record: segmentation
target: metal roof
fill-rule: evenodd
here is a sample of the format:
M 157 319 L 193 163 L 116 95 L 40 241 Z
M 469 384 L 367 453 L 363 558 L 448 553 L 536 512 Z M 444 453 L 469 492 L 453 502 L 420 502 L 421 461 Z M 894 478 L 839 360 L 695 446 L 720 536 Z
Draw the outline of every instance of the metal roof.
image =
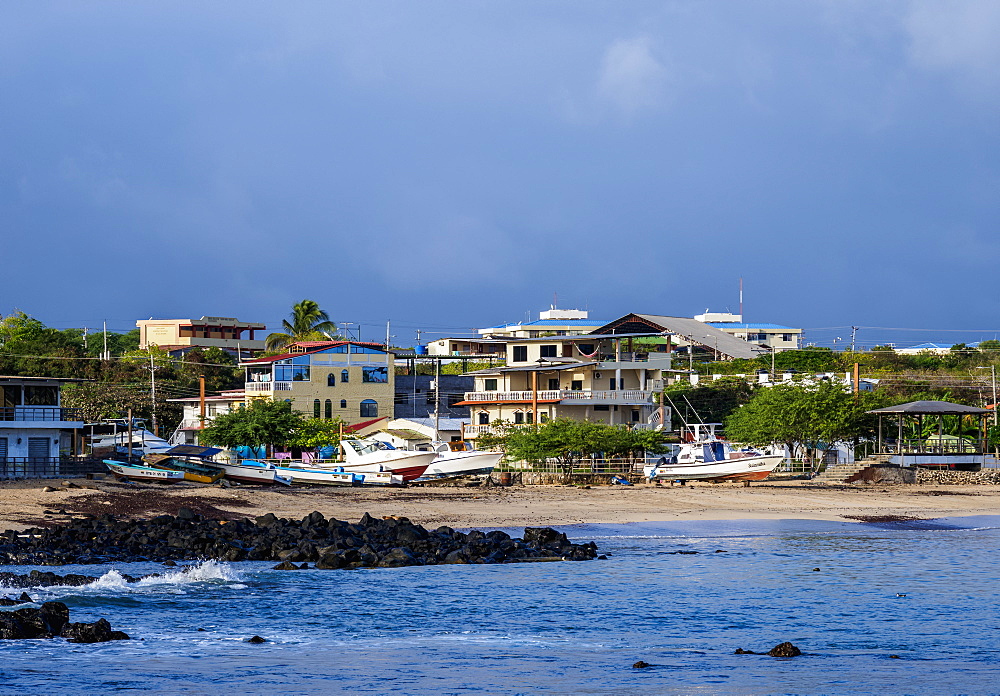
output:
M 649 326 L 680 337 L 690 342 L 718 352 L 730 358 L 752 359 L 759 355 L 769 353 L 768 349 L 754 345 L 703 322 L 691 318 L 641 314 L 632 313 L 595 330 L 594 335 L 621 335 L 613 334 L 614 326 L 627 326 L 634 331 L 632 324 Z
M 946 415 L 977 415 L 990 414 L 991 410 L 943 401 L 929 400 L 925 401 L 916 401 L 868 411 L 871 414 L 908 414 L 917 415 L 921 414 Z
M 487 327 L 483 330 L 490 329 L 506 329 L 519 327 L 540 326 L 577 326 L 586 327 L 590 326 L 597 327 L 602 326 L 608 322 L 603 320 L 589 319 L 541 319 L 532 321 L 504 324 Z
M 796 329 L 786 326 L 769 323 L 749 323 L 727 322 L 705 322 L 706 325 L 720 329 L 739 329 L 766 330 L 801 331 L 801 329 Z

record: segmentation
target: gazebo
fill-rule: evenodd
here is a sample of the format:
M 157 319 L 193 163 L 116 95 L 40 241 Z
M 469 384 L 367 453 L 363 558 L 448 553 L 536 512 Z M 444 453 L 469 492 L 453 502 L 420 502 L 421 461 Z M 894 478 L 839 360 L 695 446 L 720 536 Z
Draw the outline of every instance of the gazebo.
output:
M 874 410 L 867 412 L 878 416 L 878 454 L 889 457 L 889 461 L 900 466 L 922 466 L 969 470 L 977 470 L 986 464 L 987 448 L 986 431 L 986 419 L 992 412 L 986 409 L 942 401 L 916 401 Z M 945 419 L 949 417 L 955 418 L 959 425 L 967 418 L 974 418 L 976 425 L 973 434 L 965 434 L 960 426 L 956 431 L 958 435 L 945 434 Z M 886 430 L 885 418 L 890 418 L 890 430 Z M 929 424 L 933 429 L 928 436 L 925 428 Z

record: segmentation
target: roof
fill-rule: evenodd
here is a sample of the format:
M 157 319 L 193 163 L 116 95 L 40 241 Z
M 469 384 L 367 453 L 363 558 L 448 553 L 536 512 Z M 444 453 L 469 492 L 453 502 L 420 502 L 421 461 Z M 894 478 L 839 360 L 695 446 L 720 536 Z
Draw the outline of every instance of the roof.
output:
M 380 421 L 389 418 L 385 416 L 346 426 L 343 428 L 344 433 L 353 433 L 368 427 Z
M 560 371 L 572 369 L 577 369 L 582 367 L 598 365 L 599 362 L 589 361 L 587 362 L 571 362 L 567 363 L 561 362 L 547 362 L 543 364 L 532 364 L 515 367 L 506 367 L 500 368 L 496 371 L 500 373 L 519 372 L 532 372 L 541 371 L 545 372 L 556 371 Z
M 706 325 L 720 329 L 739 329 L 762 330 L 802 331 L 800 329 L 796 329 L 789 327 L 772 323 L 750 323 L 728 322 L 705 322 Z
M 769 353 L 768 349 L 756 346 L 703 322 L 690 318 L 632 313 L 595 330 L 594 335 L 619 334 L 623 332 L 633 333 L 647 329 L 655 329 L 660 332 L 676 335 L 690 342 L 718 352 L 730 358 L 752 359 L 762 354 Z
M 67 382 L 88 382 L 95 381 L 91 379 L 79 378 L 51 377 L 22 376 L 12 375 L 0 375 L 0 380 L 5 381 L 13 380 L 20 381 Z
M 609 322 L 603 320 L 589 319 L 540 319 L 532 321 L 504 324 L 487 327 L 483 330 L 494 329 L 507 329 L 521 327 L 569 326 L 578 326 L 583 327 L 590 326 L 599 327 Z
M 384 429 L 378 432 L 385 433 L 404 440 L 428 440 L 432 438 L 413 430 L 407 429 Z
M 986 409 L 948 402 L 931 400 L 929 401 L 916 401 L 869 411 L 867 412 L 873 414 L 908 414 L 961 415 L 979 415 L 991 413 Z
M 463 426 L 471 423 L 471 420 L 467 418 L 439 418 L 439 430 L 461 430 Z M 407 421 L 420 426 L 434 428 L 434 417 L 425 418 L 408 417 L 394 419 L 396 422 Z

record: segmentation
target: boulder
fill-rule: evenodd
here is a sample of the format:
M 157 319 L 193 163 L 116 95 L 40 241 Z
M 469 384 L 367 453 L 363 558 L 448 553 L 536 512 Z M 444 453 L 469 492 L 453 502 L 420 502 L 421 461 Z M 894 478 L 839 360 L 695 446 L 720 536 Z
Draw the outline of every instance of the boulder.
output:
M 255 635 L 245 641 L 252 644 L 260 644 L 268 642 L 266 639 L 257 635 Z
M 785 641 L 772 648 L 767 654 L 767 655 L 775 657 L 793 657 L 801 655 L 801 651 L 790 642 Z
M 410 550 L 404 547 L 399 547 L 393 549 L 383 556 L 378 563 L 378 567 L 399 567 L 417 565 L 421 563 Z
M 300 568 L 297 566 L 293 563 L 286 560 L 272 567 L 273 570 L 296 570 Z
M 651 666 L 650 664 L 641 660 L 634 663 L 632 667 L 636 669 L 640 669 L 647 668 Z
M 63 627 L 61 635 L 66 638 L 70 643 L 88 643 L 105 642 L 114 640 L 112 634 L 113 632 L 108 621 L 102 618 L 95 622 L 91 623 L 68 623 Z

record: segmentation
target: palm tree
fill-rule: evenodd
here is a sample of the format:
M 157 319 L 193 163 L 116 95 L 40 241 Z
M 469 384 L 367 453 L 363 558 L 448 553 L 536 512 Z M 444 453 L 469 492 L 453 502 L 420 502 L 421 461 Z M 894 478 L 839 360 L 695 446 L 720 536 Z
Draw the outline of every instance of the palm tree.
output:
M 330 319 L 327 313 L 321 309 L 317 302 L 306 299 L 292 306 L 291 321 L 282 320 L 283 333 L 278 332 L 269 334 L 266 340 L 266 348 L 270 351 L 279 350 L 294 342 L 308 340 L 338 340 L 342 337 L 336 333 L 336 326 Z

